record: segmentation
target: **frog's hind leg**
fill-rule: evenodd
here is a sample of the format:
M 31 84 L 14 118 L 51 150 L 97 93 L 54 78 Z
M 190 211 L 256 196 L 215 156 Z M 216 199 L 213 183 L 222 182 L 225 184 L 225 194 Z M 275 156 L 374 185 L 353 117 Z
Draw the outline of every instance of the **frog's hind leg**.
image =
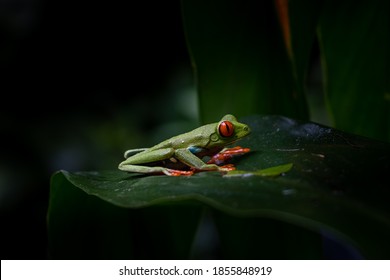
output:
M 147 166 L 135 165 L 123 164 L 121 163 L 118 168 L 123 171 L 130 172 L 138 173 L 151 174 L 162 174 L 162 173 L 169 176 L 181 176 L 181 175 L 185 176 L 189 176 L 193 174 L 193 171 L 188 171 L 176 170 L 158 166 L 152 166 L 154 167 Z
M 139 152 L 129 157 L 125 160 L 119 164 L 118 168 L 123 171 L 129 172 L 149 174 L 159 174 L 163 173 L 169 176 L 179 176 L 181 175 L 188 176 L 193 174 L 193 171 L 174 170 L 163 166 L 151 166 L 149 165 L 157 162 L 161 162 L 165 160 L 169 160 L 174 154 L 174 149 L 170 148 L 163 149 L 143 151 L 143 149 L 132 150 L 128 151 L 129 153 L 139 150 Z
M 135 149 L 127 150 L 124 154 L 124 158 L 126 159 L 133 155 L 147 150 L 149 148 L 138 148 L 140 149 Z

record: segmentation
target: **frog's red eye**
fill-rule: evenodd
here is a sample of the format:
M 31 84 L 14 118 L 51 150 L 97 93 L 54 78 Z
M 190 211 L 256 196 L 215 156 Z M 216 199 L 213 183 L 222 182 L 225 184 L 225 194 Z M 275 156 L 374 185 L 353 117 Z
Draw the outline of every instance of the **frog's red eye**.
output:
M 222 137 L 229 137 L 233 135 L 234 131 L 234 125 L 229 121 L 222 121 L 219 125 L 218 129 L 219 133 Z

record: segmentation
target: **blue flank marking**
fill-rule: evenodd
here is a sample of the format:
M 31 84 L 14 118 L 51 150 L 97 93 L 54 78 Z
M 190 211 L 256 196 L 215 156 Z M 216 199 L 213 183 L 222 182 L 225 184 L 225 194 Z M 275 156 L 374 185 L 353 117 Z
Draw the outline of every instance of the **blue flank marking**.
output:
M 195 146 L 191 146 L 188 148 L 191 153 L 196 154 L 202 152 L 204 149 L 200 147 Z

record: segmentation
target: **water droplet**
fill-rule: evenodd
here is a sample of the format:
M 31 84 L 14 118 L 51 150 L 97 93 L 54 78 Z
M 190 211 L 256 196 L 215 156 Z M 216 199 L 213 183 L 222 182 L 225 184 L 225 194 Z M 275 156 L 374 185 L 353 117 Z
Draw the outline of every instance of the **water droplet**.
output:
M 295 189 L 284 189 L 283 191 L 282 189 L 282 194 L 286 196 L 294 195 L 296 193 Z

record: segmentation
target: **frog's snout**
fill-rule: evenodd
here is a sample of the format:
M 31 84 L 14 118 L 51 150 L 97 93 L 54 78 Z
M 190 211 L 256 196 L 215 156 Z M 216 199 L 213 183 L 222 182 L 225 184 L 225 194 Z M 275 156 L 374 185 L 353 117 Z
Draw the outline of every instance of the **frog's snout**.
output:
M 238 133 L 237 134 L 237 138 L 242 138 L 248 135 L 249 133 L 250 135 L 251 130 L 249 126 L 247 125 L 241 125 L 241 127 Z

